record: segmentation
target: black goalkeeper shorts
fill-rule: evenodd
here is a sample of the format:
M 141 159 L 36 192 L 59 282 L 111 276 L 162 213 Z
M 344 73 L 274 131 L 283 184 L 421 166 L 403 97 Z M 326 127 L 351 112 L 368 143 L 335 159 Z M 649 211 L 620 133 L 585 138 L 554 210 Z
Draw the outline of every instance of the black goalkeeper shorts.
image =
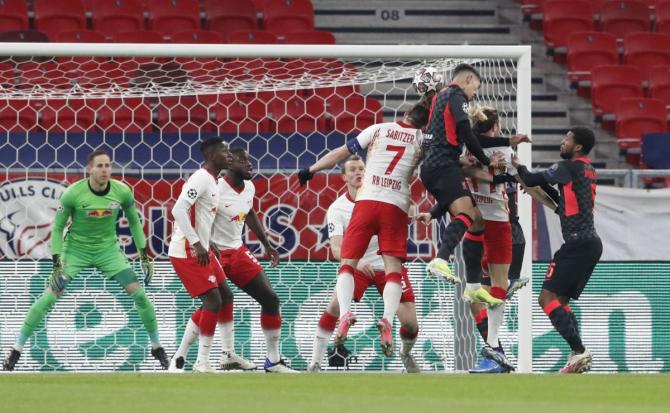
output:
M 560 249 L 555 253 L 552 261 L 547 271 L 542 288 L 558 295 L 578 299 L 589 280 L 592 273 L 602 254 L 602 243 L 599 237 L 570 241 L 562 245 Z

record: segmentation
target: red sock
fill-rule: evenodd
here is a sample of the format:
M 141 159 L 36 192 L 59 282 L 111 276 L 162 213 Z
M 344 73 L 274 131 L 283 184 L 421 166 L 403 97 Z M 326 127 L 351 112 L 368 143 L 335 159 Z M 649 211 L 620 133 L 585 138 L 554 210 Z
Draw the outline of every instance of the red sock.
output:
M 233 321 L 233 303 L 228 303 L 230 304 L 226 304 L 222 305 L 219 311 L 218 316 L 218 322 L 221 323 L 225 323 Z
M 407 330 L 401 326 L 399 331 L 401 338 L 408 339 L 413 339 L 417 337 L 418 335 L 418 328 L 412 333 Z
M 487 310 L 488 309 L 484 308 L 475 316 L 475 323 L 478 324 L 487 319 L 488 317 Z
M 200 307 L 192 314 L 191 319 L 198 327 L 200 323 L 201 312 L 202 314 L 202 308 Z
M 331 332 L 334 331 L 338 317 L 335 316 L 326 311 L 324 311 L 324 312 L 320 319 L 318 324 L 319 326 L 322 330 Z
M 217 322 L 218 314 L 203 308 L 201 314 L 199 325 L 200 329 L 200 334 L 204 336 L 213 336 L 215 331 Z
M 492 287 L 491 290 L 491 295 L 496 298 L 500 299 L 504 301 L 506 298 L 507 293 L 506 289 L 499 287 Z
M 276 330 L 281 328 L 281 318 L 280 314 L 269 314 L 261 312 L 260 322 L 263 330 Z

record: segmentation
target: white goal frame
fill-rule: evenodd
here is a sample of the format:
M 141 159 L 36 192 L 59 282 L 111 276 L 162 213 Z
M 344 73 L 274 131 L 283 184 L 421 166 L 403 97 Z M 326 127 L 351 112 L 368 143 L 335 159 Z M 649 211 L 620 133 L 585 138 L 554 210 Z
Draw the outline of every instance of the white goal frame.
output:
M 0 56 L 35 56 L 140 57 L 177 57 L 264 58 L 385 58 L 408 59 L 447 58 L 476 59 L 496 58 L 514 60 L 516 64 L 516 92 L 517 132 L 531 135 L 531 46 L 501 46 L 399 45 L 258 45 L 164 44 L 30 43 L 0 43 Z M 525 288 L 519 291 L 518 330 L 518 371 L 524 373 L 532 372 L 532 288 Z M 519 212 L 520 222 L 528 238 L 525 251 L 522 276 L 532 278 L 532 253 L 531 198 L 523 194 L 519 198 Z M 527 166 L 531 163 L 531 145 L 519 145 L 518 152 L 520 161 Z

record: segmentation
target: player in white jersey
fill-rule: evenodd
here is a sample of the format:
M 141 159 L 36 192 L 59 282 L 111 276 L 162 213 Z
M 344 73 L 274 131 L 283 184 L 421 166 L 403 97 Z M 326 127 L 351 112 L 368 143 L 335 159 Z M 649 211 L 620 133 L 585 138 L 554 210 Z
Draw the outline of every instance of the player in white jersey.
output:
M 331 252 L 336 260 L 340 260 L 343 235 L 351 218 L 355 203 L 356 194 L 363 182 L 365 164 L 358 155 L 352 155 L 342 166 L 345 192 L 330 205 L 327 212 L 327 221 Z M 418 334 L 418 327 L 413 290 L 408 278 L 406 268 L 402 269 L 402 294 L 397 312 L 398 318 L 401 324 L 400 335 L 402 339 L 401 358 L 407 371 L 411 373 L 419 372 L 419 368 L 411 352 Z M 384 269 L 384 263 L 381 256 L 377 254 L 379 247 L 377 237 L 373 236 L 364 255 L 354 272 L 354 291 L 353 298 L 356 302 L 360 301 L 367 289 L 373 285 L 377 288 L 378 292 L 382 295 L 386 280 Z M 320 319 L 315 336 L 311 362 L 308 368 L 309 372 L 317 372 L 321 370 L 321 363 L 324 357 L 329 339 L 335 328 L 339 312 L 339 306 L 335 293 Z
M 255 233 L 270 258 L 272 267 L 277 267 L 280 256 L 270 243 L 262 225 L 253 207 L 255 188 L 251 179 L 253 175 L 253 168 L 246 150 L 239 148 L 231 148 L 232 160 L 224 176 L 218 180 L 218 185 L 220 197 L 214 222 L 210 244 L 227 276 L 234 284 L 255 299 L 261 306 L 260 322 L 266 339 L 267 357 L 263 368 L 268 372 L 289 373 L 297 372 L 285 365 L 279 354 L 279 341 L 281 337 L 281 321 L 279 299 L 257 259 L 243 243 L 242 238 L 245 223 Z M 222 354 L 220 366 L 223 370 L 241 369 L 252 370 L 256 368 L 255 364 L 234 353 L 233 304 L 232 300 L 222 306 L 218 316 L 218 325 L 222 340 Z M 191 344 L 198 336 L 198 317 L 193 317 L 188 324 L 180 346 L 175 355 L 185 357 Z
M 297 174 L 302 185 L 312 177 L 315 172 L 335 166 L 352 154 L 367 150 L 367 165 L 362 186 L 358 191 L 352 216 L 342 242 L 341 260 L 336 287 L 337 298 L 340 306 L 340 315 L 336 338 L 336 342 L 344 342 L 350 327 L 357 321 L 350 308 L 354 292 L 354 270 L 365 253 L 373 235 L 378 235 L 379 253 L 383 258 L 386 277 L 386 282 L 383 293 L 384 305 L 384 314 L 377 324 L 380 334 L 381 347 L 385 355 L 391 356 L 393 352 L 392 333 L 392 321 L 399 305 L 402 292 L 402 264 L 406 259 L 406 248 L 408 228 L 408 210 L 410 202 L 409 182 L 422 156 L 421 150 L 423 138 L 421 130 L 428 121 L 428 108 L 422 104 L 416 104 L 405 116 L 403 121 L 384 123 L 370 126 L 344 145 L 332 151 L 308 168 L 302 170 Z
M 190 177 L 184 185 L 172 211 L 175 222 L 168 253 L 171 262 L 175 270 L 191 297 L 199 297 L 203 307 L 199 315 L 200 337 L 197 361 L 193 367 L 194 372 L 214 372 L 209 360 L 209 354 L 219 312 L 223 303 L 232 301 L 232 293 L 225 281 L 225 274 L 213 253 L 209 250 L 210 238 L 219 200 L 219 191 L 217 180 L 220 171 L 228 167 L 231 156 L 227 146 L 221 138 L 211 138 L 202 142 L 200 149 L 204 157 L 204 165 Z M 173 357 L 168 370 L 172 372 L 183 371 L 183 357 Z

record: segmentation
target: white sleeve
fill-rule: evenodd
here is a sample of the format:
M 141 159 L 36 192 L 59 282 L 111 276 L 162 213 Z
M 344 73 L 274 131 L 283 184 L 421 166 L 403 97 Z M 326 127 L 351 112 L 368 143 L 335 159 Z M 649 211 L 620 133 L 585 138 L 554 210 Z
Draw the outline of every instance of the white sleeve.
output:
M 328 232 L 329 238 L 336 236 L 342 236 L 344 232 L 344 221 L 341 214 L 331 205 L 327 211 L 327 216 Z
M 358 153 L 367 148 L 367 147 L 376 135 L 376 134 L 379 129 L 379 125 L 371 125 L 359 133 L 356 138 L 350 139 L 347 143 L 347 147 L 352 154 Z
M 200 241 L 190 221 L 189 214 L 189 209 L 193 207 L 188 201 L 180 197 L 175 204 L 172 210 L 172 214 L 176 223 L 181 231 L 182 231 L 189 242 L 192 245 Z
M 201 197 L 205 191 L 207 184 L 202 174 L 197 172 L 191 176 L 183 186 L 178 200 L 183 200 L 189 204 L 189 205 L 193 205 L 199 197 Z

